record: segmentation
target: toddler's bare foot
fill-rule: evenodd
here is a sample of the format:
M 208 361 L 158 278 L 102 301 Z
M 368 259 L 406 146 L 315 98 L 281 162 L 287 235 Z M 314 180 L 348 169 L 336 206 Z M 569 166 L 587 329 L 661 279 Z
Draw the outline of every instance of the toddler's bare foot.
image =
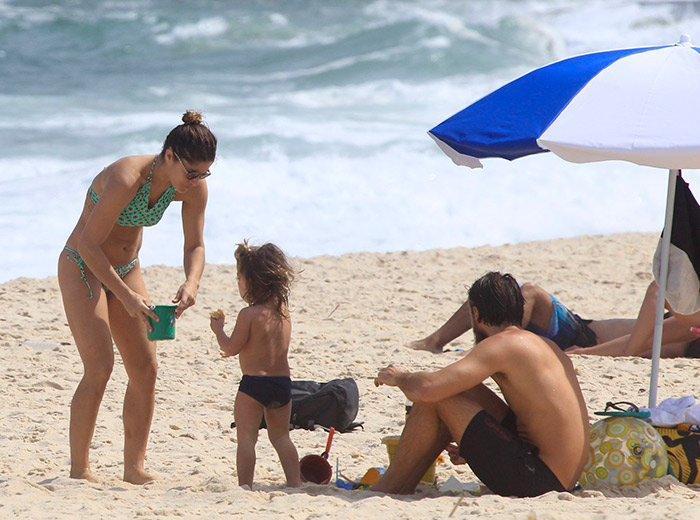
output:
M 414 341 L 406 344 L 405 347 L 415 350 L 419 350 L 431 352 L 437 354 L 442 353 L 443 351 L 442 347 L 439 347 L 433 344 L 426 339 Z
M 70 474 L 70 478 L 77 479 L 83 479 L 93 483 L 97 483 L 100 481 L 95 477 L 94 477 L 89 468 L 85 468 L 78 471 L 71 470 Z
M 141 485 L 154 481 L 156 477 L 148 473 L 144 470 L 133 470 L 128 473 L 125 471 L 123 480 L 132 484 Z

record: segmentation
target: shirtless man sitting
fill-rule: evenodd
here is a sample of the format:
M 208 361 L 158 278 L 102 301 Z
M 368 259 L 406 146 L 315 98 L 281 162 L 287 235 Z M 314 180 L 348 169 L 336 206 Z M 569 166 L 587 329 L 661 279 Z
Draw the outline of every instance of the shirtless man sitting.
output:
M 454 463 L 457 454 L 469 464 L 477 477 L 493 492 L 505 496 L 535 496 L 551 491 L 567 491 L 574 487 L 586 462 L 589 443 L 589 425 L 586 407 L 571 361 L 562 351 L 540 337 L 521 328 L 523 317 L 523 298 L 519 287 L 513 276 L 492 272 L 477 280 L 469 290 L 468 305 L 477 345 L 458 361 L 436 372 L 408 372 L 391 365 L 381 370 L 375 380 L 375 385 L 398 386 L 414 404 L 389 467 L 372 491 L 410 495 L 438 455 L 447 447 Z M 505 402 L 482 383 L 489 377 L 499 386 Z M 454 440 L 458 445 L 448 448 Z

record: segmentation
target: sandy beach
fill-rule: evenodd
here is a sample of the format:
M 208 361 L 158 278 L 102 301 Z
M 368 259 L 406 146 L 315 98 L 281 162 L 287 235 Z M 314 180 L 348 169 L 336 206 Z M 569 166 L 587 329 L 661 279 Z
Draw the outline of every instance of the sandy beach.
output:
M 490 495 L 461 497 L 441 493 L 437 487 L 421 486 L 415 496 L 401 497 L 308 484 L 292 491 L 283 487 L 283 472 L 263 429 L 259 443 L 254 491 L 238 488 L 235 467 L 235 430 L 231 429 L 234 396 L 241 375 L 237 359 L 222 359 L 208 323 L 208 312 L 221 306 L 227 314 L 227 332 L 243 304 L 236 291 L 234 265 L 207 265 L 196 304 L 177 323 L 177 339 L 159 343 L 159 377 L 154 418 L 145 467 L 159 478 L 144 487 L 123 483 L 121 409 L 126 379 L 119 355 L 102 405 L 91 450 L 91 466 L 100 484 L 69 479 L 68 429 L 69 403 L 81 375 L 80 360 L 65 319 L 56 278 L 19 278 L 0 285 L 0 346 L 2 387 L 0 413 L 0 518 L 44 519 L 211 518 L 449 518 L 472 517 L 502 519 L 625 519 L 700 518 L 700 487 L 683 485 L 670 476 L 635 486 L 550 494 L 531 499 L 513 499 Z M 405 400 L 399 389 L 373 386 L 373 376 L 388 363 L 419 369 L 436 369 L 457 359 L 473 342 L 471 333 L 457 340 L 441 355 L 406 350 L 404 343 L 423 337 L 450 316 L 465 299 L 465 286 L 490 269 L 511 272 L 520 282 L 533 281 L 546 288 L 577 313 L 586 318 L 635 317 L 651 276 L 651 262 L 658 234 L 617 234 L 479 248 L 354 254 L 292 259 L 302 272 L 291 292 L 293 331 L 290 359 L 293 379 L 322 381 L 353 376 L 360 389 L 359 420 L 365 429 L 336 435 L 328 460 L 346 476 L 358 479 L 371 467 L 388 465 L 388 456 L 380 438 L 402 432 Z M 590 415 L 613 399 L 647 405 L 650 365 L 646 359 L 573 356 Z M 696 394 L 700 359 L 661 359 L 658 399 Z M 169 303 L 183 277 L 180 268 L 154 266 L 143 269 L 153 303 Z M 301 456 L 323 451 L 328 433 L 322 430 L 290 432 Z M 453 476 L 463 482 L 477 482 L 468 466 L 438 465 L 438 484 Z

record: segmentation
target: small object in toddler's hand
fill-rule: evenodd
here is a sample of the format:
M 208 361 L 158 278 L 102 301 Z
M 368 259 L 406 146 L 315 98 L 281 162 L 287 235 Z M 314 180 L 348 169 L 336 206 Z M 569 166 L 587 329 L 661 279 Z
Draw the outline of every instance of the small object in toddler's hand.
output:
M 695 335 L 700 336 L 700 328 L 698 327 L 690 327 L 690 331 L 695 334 Z
M 213 319 L 219 319 L 224 316 L 224 311 L 220 308 L 215 311 L 213 311 L 210 313 L 210 317 Z

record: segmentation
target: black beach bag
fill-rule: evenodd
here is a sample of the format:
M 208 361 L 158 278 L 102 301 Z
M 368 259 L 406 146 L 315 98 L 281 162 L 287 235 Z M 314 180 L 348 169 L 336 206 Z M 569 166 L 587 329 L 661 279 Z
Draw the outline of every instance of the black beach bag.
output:
M 354 422 L 359 408 L 359 391 L 355 380 L 351 378 L 342 378 L 323 383 L 311 381 L 292 381 L 292 402 L 290 422 L 290 430 L 299 428 L 310 430 L 321 427 L 327 430 L 332 426 L 338 432 L 342 433 L 350 431 L 362 426 L 363 422 Z M 260 428 L 266 428 L 264 417 Z M 231 427 L 235 427 L 235 423 L 231 423 Z

